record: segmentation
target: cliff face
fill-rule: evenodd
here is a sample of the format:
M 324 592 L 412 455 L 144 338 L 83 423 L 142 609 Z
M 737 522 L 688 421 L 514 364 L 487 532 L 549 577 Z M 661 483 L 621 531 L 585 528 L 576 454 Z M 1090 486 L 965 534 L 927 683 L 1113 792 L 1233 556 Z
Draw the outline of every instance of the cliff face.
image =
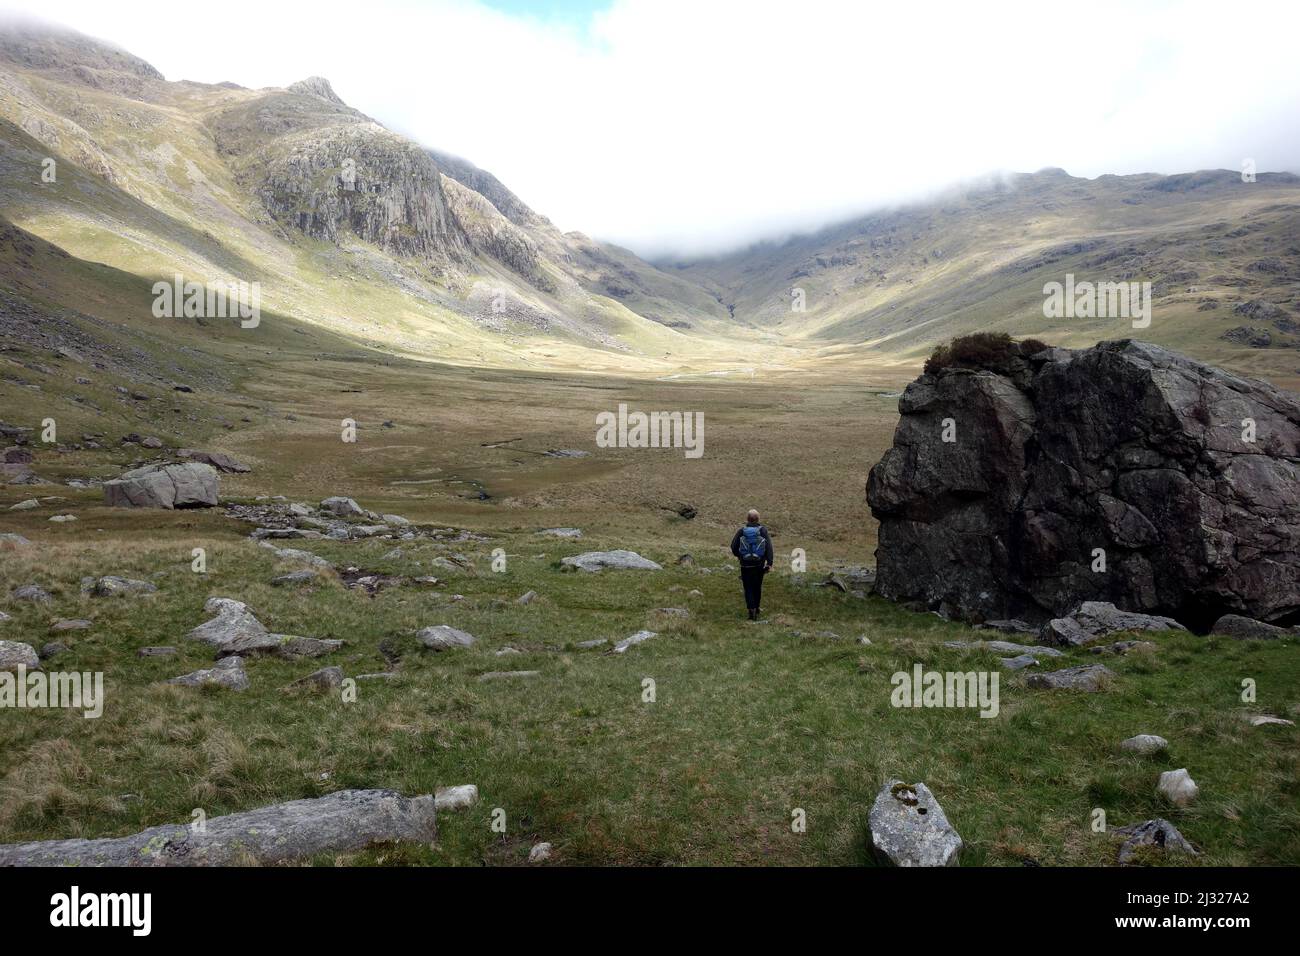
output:
M 918 378 L 904 392 L 893 446 L 870 472 L 866 498 L 881 525 L 877 555 L 877 591 L 894 600 L 917 601 L 967 618 L 1042 618 L 1066 613 L 1083 600 L 1104 600 L 1128 610 L 1170 615 L 1195 628 L 1205 628 L 1222 613 L 1233 612 L 1273 622 L 1300 618 L 1300 398 L 1259 382 L 1237 377 L 1148 344 L 1124 340 L 1080 350 L 1046 349 L 1001 372 L 950 367 Z
M 273 218 L 310 236 L 338 243 L 340 230 L 348 230 L 361 239 L 398 254 L 434 258 L 442 256 L 460 257 L 467 250 L 464 236 L 450 216 L 439 169 L 426 152 L 408 140 L 373 124 L 360 123 L 293 134 L 279 145 L 276 156 L 268 161 L 256 193 Z

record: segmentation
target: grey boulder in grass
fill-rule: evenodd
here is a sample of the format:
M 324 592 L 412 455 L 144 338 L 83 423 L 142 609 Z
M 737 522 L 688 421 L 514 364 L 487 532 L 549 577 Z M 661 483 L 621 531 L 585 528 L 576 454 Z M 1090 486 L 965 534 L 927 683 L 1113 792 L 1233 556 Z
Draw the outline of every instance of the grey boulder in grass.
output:
M 194 462 L 180 464 L 164 465 L 151 465 L 129 471 L 118 478 L 105 482 L 103 486 L 106 504 L 114 507 L 169 508 L 215 507 L 218 503 L 219 479 L 217 471 L 210 465 Z
M 897 779 L 889 779 L 875 799 L 868 818 L 872 847 L 878 856 L 898 866 L 911 867 L 955 866 L 963 844 L 961 837 L 949 822 L 937 800 L 924 783 L 908 785 Z

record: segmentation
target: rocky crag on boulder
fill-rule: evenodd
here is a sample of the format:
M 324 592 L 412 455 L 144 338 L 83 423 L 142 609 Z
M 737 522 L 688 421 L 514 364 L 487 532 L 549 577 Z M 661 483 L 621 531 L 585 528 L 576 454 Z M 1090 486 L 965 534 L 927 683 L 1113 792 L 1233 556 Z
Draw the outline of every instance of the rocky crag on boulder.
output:
M 1125 610 L 1167 615 L 1203 631 L 1225 612 L 1289 624 L 1300 612 L 1300 397 L 1144 343 L 1122 339 L 1078 351 L 1006 342 L 1001 354 L 970 364 L 940 353 L 904 392 L 893 445 L 869 474 L 867 500 L 880 525 L 876 591 L 892 600 L 916 602 L 969 619 L 1018 618 L 1034 621 L 1064 615 L 1085 600 L 1108 601 Z M 1104 551 L 1105 570 L 1095 570 L 1100 551 Z

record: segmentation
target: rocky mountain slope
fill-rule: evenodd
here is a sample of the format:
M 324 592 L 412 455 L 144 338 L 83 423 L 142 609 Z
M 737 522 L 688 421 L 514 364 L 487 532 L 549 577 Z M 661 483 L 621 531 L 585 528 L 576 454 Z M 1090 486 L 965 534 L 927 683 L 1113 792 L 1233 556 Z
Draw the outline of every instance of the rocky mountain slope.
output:
M 258 281 L 269 309 L 406 354 L 472 364 L 677 368 L 699 344 L 682 333 L 716 339 L 727 326 L 725 310 L 703 291 L 620 250 L 555 228 L 485 171 L 396 134 L 342 102 L 324 78 L 312 77 L 281 89 L 249 90 L 230 84 L 171 83 L 131 55 L 70 32 L 8 25 L 0 33 L 0 215 L 79 259 L 100 262 L 149 280 L 180 274 L 200 282 Z

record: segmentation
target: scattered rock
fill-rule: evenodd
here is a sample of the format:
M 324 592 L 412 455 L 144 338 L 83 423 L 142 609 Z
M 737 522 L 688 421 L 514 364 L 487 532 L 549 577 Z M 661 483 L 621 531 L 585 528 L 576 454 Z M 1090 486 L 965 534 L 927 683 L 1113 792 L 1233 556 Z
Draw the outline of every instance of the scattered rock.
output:
M 328 569 L 332 567 L 329 561 L 305 550 L 290 548 L 281 548 L 262 540 L 258 546 L 273 552 L 276 560 L 304 564 L 314 568 Z
M 682 619 L 689 618 L 690 614 L 689 610 L 683 608 L 667 607 L 653 609 L 652 613 L 658 616 L 668 618 L 677 618 Z
M 170 465 L 151 465 L 129 471 L 117 479 L 108 481 L 103 484 L 106 505 L 118 507 L 142 507 L 167 509 L 217 506 L 219 481 L 217 471 L 209 465 L 198 463 L 185 463 Z
M 1123 750 L 1144 755 L 1160 752 L 1166 750 L 1169 742 L 1164 738 L 1156 735 L 1140 734 L 1123 741 L 1120 746 Z
M 428 844 L 436 839 L 435 798 L 428 795 L 407 798 L 392 790 L 342 790 L 319 798 L 299 800 L 208 819 L 202 832 L 188 823 L 155 827 L 125 838 L 47 841 L 0 845 L 0 866 L 71 866 L 75 867 L 166 866 L 228 866 L 252 864 L 271 865 L 308 859 L 319 854 L 355 852 L 374 844 L 401 841 Z
M 613 653 L 623 653 L 631 647 L 657 636 L 657 633 L 649 630 L 641 630 L 615 644 L 612 650 Z
M 108 575 L 95 579 L 83 579 L 82 591 L 96 597 L 112 597 L 133 594 L 140 594 L 157 593 L 157 587 L 149 582 L 112 575 Z
M 20 586 L 12 592 L 12 596 L 15 600 L 26 601 L 34 603 L 47 603 L 51 601 L 51 596 L 42 588 L 34 584 Z
M 589 552 L 575 556 L 563 558 L 561 563 L 566 566 L 575 568 L 581 571 L 594 573 L 606 569 L 662 570 L 660 565 L 628 550 L 613 550 L 600 552 Z
M 340 496 L 334 496 L 322 500 L 320 504 L 321 509 L 341 517 L 358 516 L 363 516 L 367 513 L 352 498 Z
M 478 786 L 470 784 L 436 789 L 435 795 L 436 808 L 438 812 L 451 812 L 470 807 L 478 803 L 479 797 Z
M 1271 725 L 1286 726 L 1295 726 L 1293 721 L 1268 715 L 1246 715 L 1245 719 L 1251 726 L 1255 727 Z
M 1129 631 L 1185 631 L 1184 627 L 1172 618 L 1122 611 L 1109 602 L 1085 601 L 1068 616 L 1051 620 L 1043 628 L 1039 638 L 1042 643 L 1078 647 L 1096 642 L 1113 633 Z
M 475 637 L 466 632 L 451 627 L 447 625 L 437 625 L 424 628 L 415 634 L 417 639 L 424 647 L 437 651 L 458 647 L 468 647 L 474 645 Z
M 170 679 L 165 683 L 177 685 L 194 687 L 206 685 L 214 685 L 237 691 L 244 691 L 250 686 L 242 658 L 238 656 L 230 656 L 219 661 L 211 668 L 198 670 Z
M 1197 796 L 1199 789 L 1185 768 L 1162 772 L 1156 789 L 1157 793 L 1162 795 L 1177 807 L 1184 807 L 1190 804 Z
M 76 516 L 69 514 L 60 514 L 49 517 L 47 520 L 54 523 L 63 523 L 74 522 L 77 520 Z
M 942 809 L 925 783 L 908 785 L 897 779 L 889 779 L 876 797 L 868 818 L 872 847 L 877 854 L 897 866 L 914 867 L 927 867 L 955 865 L 963 845 L 962 839 L 948 821 Z
M 1091 654 L 1109 654 L 1119 656 L 1125 655 L 1132 651 L 1147 652 L 1153 652 L 1158 649 L 1158 645 L 1149 641 L 1120 641 L 1105 645 L 1093 645 L 1087 649 Z
M 237 641 L 249 641 L 267 637 L 266 629 L 243 601 L 213 596 L 206 601 L 204 607 L 205 612 L 216 615 L 212 619 L 193 629 L 186 635 L 189 639 L 203 641 L 220 649 Z
M 602 639 L 597 639 L 578 642 L 575 646 L 580 649 L 589 649 L 602 646 L 609 643 L 608 639 L 600 638 Z
M 331 666 L 316 671 L 291 683 L 285 690 L 307 690 L 315 692 L 326 692 L 342 686 L 344 678 L 342 669 L 337 666 Z
M 573 528 L 552 528 L 539 531 L 537 534 L 561 538 L 579 539 L 584 535 L 581 529 Z
M 0 640 L 0 672 L 15 672 L 20 664 L 28 670 L 40 669 L 40 660 L 35 650 L 30 644 L 5 640 Z
M 1118 854 L 1118 861 L 1122 866 L 1130 863 L 1141 847 L 1154 847 L 1167 852 L 1183 853 L 1195 856 L 1199 854 L 1172 824 L 1160 817 L 1141 823 L 1110 829 L 1111 834 L 1125 837 Z
M 163 442 L 157 437 L 150 436 L 143 439 L 140 444 L 145 448 L 152 449 L 159 449 L 163 447 Z
M 528 860 L 529 863 L 540 863 L 549 861 L 552 857 L 553 845 L 549 842 L 540 842 L 532 846 L 529 853 Z
M 67 619 L 58 621 L 51 625 L 50 630 L 53 632 L 60 632 L 72 630 L 81 630 L 93 628 L 93 625 L 91 621 L 83 619 Z
M 39 652 L 39 656 L 42 661 L 47 660 L 57 655 L 68 651 L 68 646 L 61 642 L 48 642 L 42 646 Z
M 993 630 L 1006 634 L 1035 635 L 1039 632 L 1039 628 L 1027 622 L 1017 619 L 985 621 L 978 625 L 979 628 Z
M 0 551 L 15 551 L 27 548 L 31 546 L 31 542 L 23 536 L 16 533 L 0 533 Z
M 211 466 L 222 472 L 229 473 L 249 473 L 252 468 L 221 452 L 209 452 L 193 449 L 183 448 L 178 451 L 179 457 L 185 458 Z
M 1025 654 L 1010 658 L 999 658 L 1000 665 L 1005 669 L 1014 671 L 1037 665 L 1037 658 L 1029 654 Z
M 169 657 L 176 656 L 178 652 L 177 648 L 168 646 L 148 646 L 138 649 L 137 654 L 137 658 L 162 657 Z
M 303 569 L 276 577 L 271 580 L 271 585 L 276 587 L 315 583 L 319 580 L 318 576 L 315 571 L 308 569 Z
M 1072 667 L 1056 671 L 1032 674 L 1028 679 L 1028 685 L 1033 688 L 1066 689 L 1091 693 L 1101 691 L 1116 674 L 1104 665 L 1096 664 Z
M 37 499 L 28 499 L 17 503 L 9 507 L 8 511 L 21 511 L 34 509 L 40 506 Z
M 1238 639 L 1275 639 L 1291 635 L 1288 629 L 1235 614 L 1226 614 L 1217 619 L 1211 630 L 1211 634 L 1232 637 Z
M 527 605 L 532 603 L 539 598 L 537 594 L 534 590 L 530 590 L 516 599 L 515 603 L 519 605 Z

